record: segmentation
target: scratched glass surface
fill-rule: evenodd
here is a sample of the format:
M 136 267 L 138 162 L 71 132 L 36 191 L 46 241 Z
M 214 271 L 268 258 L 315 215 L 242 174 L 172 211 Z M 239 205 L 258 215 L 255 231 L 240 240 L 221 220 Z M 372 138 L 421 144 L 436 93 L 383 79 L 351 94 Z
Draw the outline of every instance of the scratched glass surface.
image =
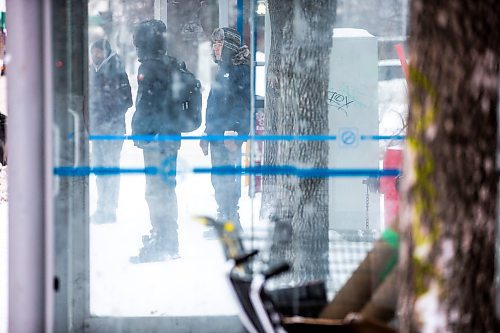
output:
M 237 315 L 239 310 L 225 277 L 225 263 L 228 258 L 216 228 L 202 223 L 194 217 L 204 216 L 232 223 L 232 236 L 241 237 L 243 246 L 237 251 L 261 250 L 252 267 L 257 272 L 285 259 L 294 268 L 293 273 L 286 273 L 269 283 L 269 289 L 298 284 L 317 279 L 324 281 L 328 300 L 332 298 L 345 284 L 381 234 L 395 221 L 398 209 L 398 186 L 407 115 L 407 86 L 404 74 L 406 63 L 407 1 L 338 1 L 329 18 L 318 14 L 318 20 L 332 20 L 331 39 L 326 45 L 319 37 L 306 42 L 300 32 L 312 29 L 305 18 L 297 14 L 284 29 L 276 28 L 277 38 L 282 38 L 283 61 L 288 61 L 287 75 L 276 68 L 283 64 L 272 51 L 271 29 L 274 23 L 266 19 L 269 9 L 264 1 L 256 1 L 253 13 L 248 1 L 227 1 L 227 12 L 215 1 L 147 1 L 89 0 L 88 5 L 88 165 L 58 164 L 55 177 L 87 177 L 89 202 L 86 211 L 89 228 L 89 282 L 90 314 L 98 317 L 187 317 Z M 180 130 L 176 113 L 192 106 L 194 100 L 176 100 L 174 95 L 183 89 L 176 77 L 187 74 L 180 63 L 200 81 L 202 123 L 193 131 Z M 223 40 L 223 60 L 216 64 L 212 50 L 213 40 Z M 284 52 L 297 53 L 302 42 L 311 59 L 295 60 L 285 56 Z M 212 35 L 223 19 L 232 28 Z M 310 82 L 323 82 L 319 87 L 300 85 L 303 76 Z M 275 80 L 280 80 L 281 90 L 275 89 Z M 167 21 L 164 27 L 152 18 Z M 247 44 L 249 53 L 239 48 Z M 233 34 L 242 34 L 241 42 Z M 300 42 L 290 43 L 289 36 Z

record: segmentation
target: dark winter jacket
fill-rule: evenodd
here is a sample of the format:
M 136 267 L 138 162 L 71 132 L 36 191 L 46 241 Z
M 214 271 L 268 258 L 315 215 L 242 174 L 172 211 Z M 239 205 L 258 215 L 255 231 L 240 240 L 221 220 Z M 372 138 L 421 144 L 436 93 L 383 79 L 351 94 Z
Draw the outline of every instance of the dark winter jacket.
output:
M 90 133 L 97 134 L 114 134 L 121 135 L 125 134 L 125 113 L 132 105 L 131 89 L 127 75 L 119 58 L 115 53 L 110 53 L 108 57 L 98 66 L 94 65 L 90 65 L 89 76 L 89 102 L 90 124 Z
M 215 77 L 212 83 L 211 90 L 208 98 L 206 112 L 206 133 L 219 135 L 224 133 L 224 131 L 235 131 L 240 135 L 248 135 L 250 128 L 250 67 L 246 64 L 235 65 L 229 64 L 220 64 Z
M 172 86 L 172 70 L 173 66 L 181 66 L 176 59 L 165 55 L 160 57 L 148 57 L 138 59 L 142 62 L 138 70 L 138 89 L 136 101 L 136 111 L 134 114 L 132 122 L 132 130 L 134 135 L 179 135 L 181 131 L 177 127 L 177 113 L 172 101 L 172 91 L 175 87 Z M 140 147 L 143 143 L 139 142 L 135 142 Z

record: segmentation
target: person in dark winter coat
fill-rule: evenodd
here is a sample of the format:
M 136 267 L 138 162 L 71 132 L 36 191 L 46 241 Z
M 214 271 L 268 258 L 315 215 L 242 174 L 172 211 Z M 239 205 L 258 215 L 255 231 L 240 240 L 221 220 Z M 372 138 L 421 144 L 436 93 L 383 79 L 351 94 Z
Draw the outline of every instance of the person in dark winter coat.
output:
M 141 64 L 138 70 L 138 88 L 135 111 L 132 122 L 133 136 L 147 136 L 134 141 L 135 145 L 143 150 L 144 163 L 145 167 L 156 167 L 162 170 L 160 175 L 146 175 L 146 191 L 145 195 L 149 210 L 150 220 L 152 228 L 149 235 L 143 236 L 143 246 L 140 250 L 138 255 L 131 258 L 131 263 L 138 263 L 158 261 L 178 257 L 178 239 L 176 181 L 176 170 L 177 154 L 180 147 L 180 141 L 174 138 L 180 138 L 180 132 L 176 123 L 176 111 L 173 105 L 171 67 L 180 65 L 176 59 L 166 55 L 166 44 L 165 40 L 166 26 L 161 20 L 149 20 L 140 23 L 135 30 L 133 36 L 133 42 L 136 47 L 138 59 Z M 173 140 L 153 140 L 156 135 L 167 135 Z
M 250 82 L 249 51 L 246 46 L 241 47 L 241 37 L 235 29 L 228 27 L 215 29 L 212 35 L 214 61 L 218 64 L 217 72 L 211 86 L 211 90 L 207 102 L 205 135 L 248 135 L 250 127 Z M 237 228 L 241 228 L 238 210 L 238 205 L 241 194 L 241 175 L 222 175 L 212 174 L 211 179 L 215 192 L 215 197 L 218 208 L 218 220 L 231 220 Z M 241 165 L 241 150 L 242 140 L 229 140 L 222 141 L 212 141 L 200 140 L 200 146 L 206 156 L 210 147 L 212 166 L 232 166 L 236 167 Z
M 91 135 L 114 135 L 123 136 L 125 132 L 125 113 L 132 105 L 131 89 L 127 75 L 118 56 L 112 49 L 107 40 L 101 39 L 94 42 L 91 46 L 92 63 L 89 70 L 89 106 L 90 122 L 89 131 Z M 96 212 L 91 216 L 91 221 L 95 223 L 106 223 L 115 222 L 120 186 L 120 176 L 101 175 L 96 177 L 98 199 Z M 92 141 L 92 165 L 102 167 L 116 166 L 119 160 L 124 140 L 109 140 L 103 137 Z

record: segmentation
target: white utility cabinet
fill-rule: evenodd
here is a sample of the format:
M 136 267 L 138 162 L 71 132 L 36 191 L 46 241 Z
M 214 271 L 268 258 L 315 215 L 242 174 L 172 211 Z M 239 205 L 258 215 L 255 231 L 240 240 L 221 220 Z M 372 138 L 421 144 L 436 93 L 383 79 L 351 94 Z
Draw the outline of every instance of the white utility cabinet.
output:
M 352 170 L 363 169 L 375 170 L 379 168 L 379 154 L 378 141 L 367 137 L 378 135 L 378 104 L 377 100 L 378 78 L 378 57 L 377 38 L 365 30 L 359 29 L 346 29 L 334 29 L 332 50 L 330 60 L 329 91 L 328 95 L 329 115 L 329 127 L 330 135 L 336 135 L 336 140 L 330 141 L 329 150 L 329 168 Z M 379 211 L 379 194 L 367 192 L 366 177 L 331 177 L 329 183 L 329 192 L 330 208 L 329 212 L 330 228 L 343 231 L 354 230 L 380 230 Z

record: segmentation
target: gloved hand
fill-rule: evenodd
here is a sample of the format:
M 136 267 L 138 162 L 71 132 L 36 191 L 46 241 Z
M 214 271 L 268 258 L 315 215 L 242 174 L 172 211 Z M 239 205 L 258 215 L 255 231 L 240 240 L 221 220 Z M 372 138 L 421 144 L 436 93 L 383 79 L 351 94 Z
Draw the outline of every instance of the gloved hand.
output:
M 209 145 L 209 141 L 207 140 L 201 139 L 199 145 L 204 155 L 207 156 L 208 154 Z

